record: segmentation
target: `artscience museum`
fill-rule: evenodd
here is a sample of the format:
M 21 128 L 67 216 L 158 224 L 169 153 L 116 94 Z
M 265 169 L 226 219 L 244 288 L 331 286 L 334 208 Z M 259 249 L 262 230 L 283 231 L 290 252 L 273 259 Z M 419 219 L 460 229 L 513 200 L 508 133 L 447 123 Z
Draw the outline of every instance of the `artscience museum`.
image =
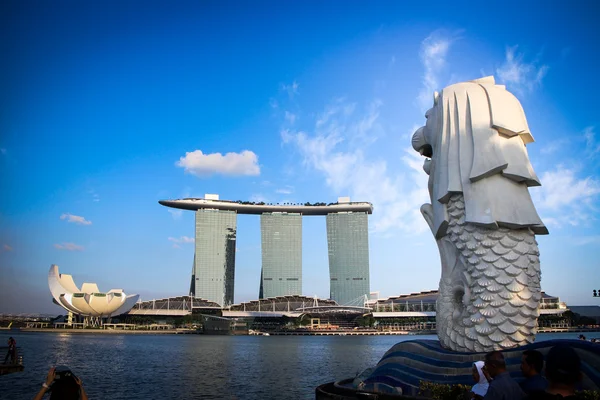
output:
M 135 304 L 138 301 L 139 295 L 126 295 L 122 289 L 112 289 L 107 292 L 101 292 L 95 283 L 83 283 L 81 289 L 77 287 L 71 275 L 59 273 L 59 267 L 53 264 L 50 268 L 48 276 L 48 283 L 55 303 L 61 306 L 70 312 L 82 318 L 84 323 L 88 323 L 92 325 L 100 324 L 103 318 L 108 318 L 127 313 Z

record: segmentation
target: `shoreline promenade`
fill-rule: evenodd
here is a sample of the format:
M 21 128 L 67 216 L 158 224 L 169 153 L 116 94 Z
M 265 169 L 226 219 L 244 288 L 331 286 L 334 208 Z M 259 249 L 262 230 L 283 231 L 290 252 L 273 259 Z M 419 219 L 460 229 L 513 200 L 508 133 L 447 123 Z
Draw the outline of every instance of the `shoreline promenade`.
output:
M 115 334 L 131 334 L 135 335 L 152 334 L 186 334 L 215 335 L 211 333 L 208 334 L 198 330 L 181 328 L 177 329 L 93 329 L 74 328 L 15 328 L 4 332 L 25 333 L 31 332 L 38 333 L 58 333 L 114 335 Z M 270 336 L 379 336 L 402 335 L 436 335 L 436 330 L 409 331 L 403 330 L 396 331 L 358 330 L 315 330 L 313 331 L 301 330 L 295 331 L 275 331 L 237 334 L 231 334 L 237 336 L 259 336 L 267 334 Z M 600 333 L 600 328 L 542 328 L 537 333 L 571 333 L 582 332 L 593 333 L 595 332 Z

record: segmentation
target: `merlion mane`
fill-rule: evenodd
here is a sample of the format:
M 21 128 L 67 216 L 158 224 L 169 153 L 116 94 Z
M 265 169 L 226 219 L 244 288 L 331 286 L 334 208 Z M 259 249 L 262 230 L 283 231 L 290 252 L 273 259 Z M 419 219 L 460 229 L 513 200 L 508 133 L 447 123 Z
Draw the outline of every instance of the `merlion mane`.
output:
M 412 141 L 414 149 L 427 157 L 423 168 L 429 175 L 428 185 L 431 203 L 422 206 L 421 211 L 431 229 L 439 247 L 442 269 L 436 315 L 438 335 L 443 346 L 456 351 L 485 351 L 508 348 L 533 342 L 537 328 L 538 307 L 541 298 L 539 253 L 535 235 L 549 233 L 537 213 L 527 187 L 541 185 L 528 158 L 526 145 L 534 142 L 521 104 L 504 86 L 496 85 L 493 76 L 472 81 L 452 85 L 434 94 L 434 106 L 426 113 L 427 123 L 415 132 Z

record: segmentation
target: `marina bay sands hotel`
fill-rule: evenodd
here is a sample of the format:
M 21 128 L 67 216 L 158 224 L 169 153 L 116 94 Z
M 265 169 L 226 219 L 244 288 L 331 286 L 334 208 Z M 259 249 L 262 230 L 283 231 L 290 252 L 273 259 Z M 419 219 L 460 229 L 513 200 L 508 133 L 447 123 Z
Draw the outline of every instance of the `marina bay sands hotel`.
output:
M 190 291 L 192 296 L 212 301 L 224 307 L 233 304 L 235 267 L 237 214 L 251 214 L 260 215 L 261 220 L 262 264 L 259 293 L 259 298 L 302 294 L 302 216 L 326 216 L 330 283 L 330 298 L 343 305 L 369 293 L 368 214 L 372 214 L 373 206 L 367 202 L 350 202 L 349 197 L 339 197 L 337 203 L 306 203 L 302 205 L 276 205 L 261 203 L 219 200 L 219 195 L 208 194 L 203 198 L 188 198 L 176 200 L 160 200 L 160 204 L 169 207 L 195 211 L 195 251 Z

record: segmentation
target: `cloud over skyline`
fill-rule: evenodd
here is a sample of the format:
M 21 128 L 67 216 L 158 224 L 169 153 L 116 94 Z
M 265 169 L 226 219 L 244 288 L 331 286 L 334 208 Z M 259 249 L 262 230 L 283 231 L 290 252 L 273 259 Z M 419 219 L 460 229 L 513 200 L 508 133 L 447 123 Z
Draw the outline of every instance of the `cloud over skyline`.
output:
M 530 191 L 535 204 L 544 222 L 553 227 L 577 226 L 589 223 L 596 218 L 598 210 L 597 204 L 600 193 L 600 179 L 589 176 L 579 179 L 576 169 L 558 165 L 555 169 L 543 172 L 539 178 L 542 184 L 541 188 L 531 188 Z
M 274 191 L 279 194 L 283 194 L 288 195 L 293 193 L 294 191 L 294 187 L 290 185 L 286 185 L 285 187 L 279 188 Z
M 451 32 L 441 29 L 433 32 L 422 41 L 419 56 L 424 68 L 422 83 L 423 87 L 420 91 L 417 100 L 421 110 L 423 112 L 432 107 L 433 103 L 433 95 L 435 91 L 439 91 L 443 85 L 440 81 L 440 74 L 447 66 L 447 56 L 450 48 L 454 41 L 459 40 L 460 31 L 455 32 Z
M 183 210 L 177 209 L 168 208 L 167 210 L 171 215 L 174 220 L 179 220 L 181 219 L 183 214 Z
M 281 90 L 287 93 L 291 100 L 294 96 L 298 94 L 298 92 L 299 84 L 295 81 L 294 81 L 290 84 L 281 84 Z
M 223 155 L 220 153 L 204 154 L 201 150 L 196 150 L 192 152 L 188 152 L 175 163 L 176 166 L 184 168 L 185 172 L 200 177 L 207 177 L 215 174 L 219 174 L 229 176 L 255 176 L 260 174 L 260 168 L 258 164 L 258 157 L 254 152 L 247 150 L 238 153 L 230 152 Z
M 585 151 L 588 157 L 593 158 L 600 153 L 600 141 L 596 137 L 595 126 L 587 126 L 583 132 L 583 136 L 585 140 L 586 146 Z
M 76 251 L 83 251 L 84 247 L 71 242 L 64 242 L 60 244 L 54 244 L 54 248 L 59 249 L 57 250 Z
M 496 73 L 501 83 L 506 84 L 509 90 L 514 90 L 517 94 L 524 95 L 532 91 L 541 84 L 549 69 L 549 65 L 541 64 L 537 59 L 530 62 L 525 62 L 525 54 L 517 52 L 518 46 L 506 47 L 506 57 L 503 63 L 496 69 Z
M 90 221 L 85 219 L 84 217 L 75 215 L 68 213 L 63 213 L 60 217 L 61 220 L 65 220 L 70 223 L 74 223 L 80 225 L 90 225 L 93 223 Z
M 169 237 L 168 240 L 175 243 L 194 243 L 194 238 L 193 238 L 186 236 L 182 236 L 178 238 L 173 237 Z
M 365 153 L 365 143 L 361 138 L 378 136 L 372 132 L 381 124 L 379 110 L 383 103 L 376 98 L 363 112 L 357 112 L 355 104 L 342 99 L 336 99 L 332 104 L 328 104 L 322 112 L 318 113 L 311 131 L 296 131 L 289 128 L 282 129 L 280 133 L 283 144 L 292 145 L 299 153 L 305 166 L 322 174 L 326 183 L 334 192 L 348 194 L 357 201 L 371 201 L 377 210 L 373 215 L 371 225 L 373 231 L 382 233 L 395 230 L 406 232 L 423 232 L 426 226 L 418 211 L 421 204 L 427 200 L 426 179 L 415 172 L 416 161 L 417 154 L 405 148 L 400 159 L 409 169 L 409 173 L 400 173 L 395 169 L 391 171 L 385 159 L 370 156 Z
M 90 189 L 89 191 L 88 189 L 88 193 L 92 195 L 92 199 L 94 202 L 98 202 L 100 201 L 100 197 L 98 193 L 96 193 L 94 189 Z
M 181 248 L 180 244 L 187 244 L 194 243 L 195 239 L 187 236 L 182 236 L 178 238 L 173 237 L 169 237 L 168 240 L 173 243 L 172 247 L 175 248 L 179 249 Z

